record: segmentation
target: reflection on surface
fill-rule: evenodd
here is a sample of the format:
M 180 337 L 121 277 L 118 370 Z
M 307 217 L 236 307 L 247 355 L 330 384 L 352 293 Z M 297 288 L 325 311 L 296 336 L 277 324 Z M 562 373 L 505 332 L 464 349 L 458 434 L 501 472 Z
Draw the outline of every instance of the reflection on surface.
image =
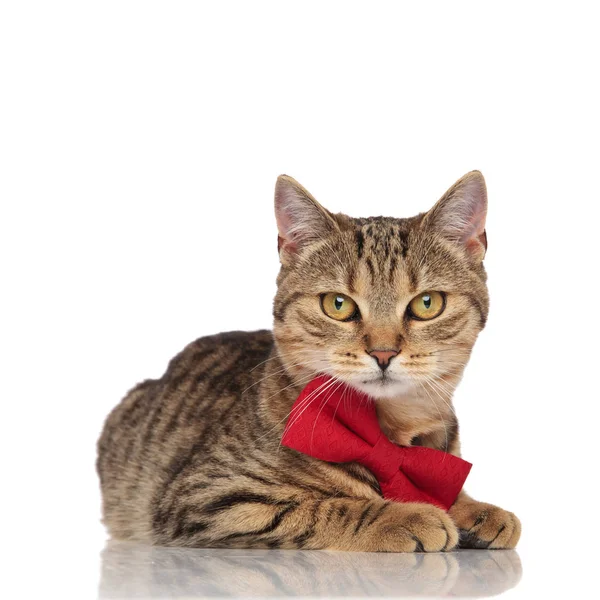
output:
M 222 596 L 230 597 L 333 596 L 379 596 L 394 597 L 417 596 L 460 596 L 481 597 L 497 595 L 517 584 L 521 575 L 521 564 L 516 551 L 469 550 L 442 554 L 396 554 L 279 550 L 244 550 L 165 548 L 110 541 L 102 553 L 102 569 L 99 598 L 190 598 Z

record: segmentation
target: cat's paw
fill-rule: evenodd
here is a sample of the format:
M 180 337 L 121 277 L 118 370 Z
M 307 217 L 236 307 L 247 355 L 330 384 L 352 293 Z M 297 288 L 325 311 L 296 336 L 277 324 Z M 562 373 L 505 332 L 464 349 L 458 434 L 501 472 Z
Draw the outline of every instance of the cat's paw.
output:
M 503 549 L 514 548 L 518 543 L 521 532 L 521 524 L 518 518 L 512 513 L 493 505 L 470 500 L 464 501 L 459 501 L 450 509 L 449 513 L 459 530 L 459 547 L 480 549 L 484 548 L 497 549 Z
M 458 544 L 458 531 L 454 523 L 447 513 L 437 507 L 428 504 L 410 503 L 405 504 L 399 503 L 394 506 L 395 510 L 389 513 L 390 520 L 382 532 L 390 547 L 387 551 L 412 552 L 437 552 L 450 550 Z

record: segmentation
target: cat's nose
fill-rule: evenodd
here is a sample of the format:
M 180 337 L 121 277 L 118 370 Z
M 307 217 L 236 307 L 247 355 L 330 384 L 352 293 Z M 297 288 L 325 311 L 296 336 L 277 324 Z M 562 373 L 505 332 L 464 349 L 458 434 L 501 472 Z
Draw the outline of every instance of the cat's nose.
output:
M 369 355 L 376 359 L 379 366 L 382 370 L 386 370 L 389 365 L 392 358 L 400 353 L 396 350 L 391 350 L 387 349 L 381 350 L 375 349 L 373 350 L 367 351 Z

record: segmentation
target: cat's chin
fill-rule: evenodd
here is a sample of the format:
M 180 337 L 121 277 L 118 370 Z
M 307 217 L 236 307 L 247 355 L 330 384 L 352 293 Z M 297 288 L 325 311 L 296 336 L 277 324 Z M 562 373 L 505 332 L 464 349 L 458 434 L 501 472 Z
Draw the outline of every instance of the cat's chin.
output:
M 393 379 L 387 378 L 385 379 L 379 378 L 371 381 L 355 380 L 349 382 L 354 388 L 362 392 L 375 399 L 388 399 L 409 396 L 413 395 L 415 387 L 413 382 L 407 379 Z

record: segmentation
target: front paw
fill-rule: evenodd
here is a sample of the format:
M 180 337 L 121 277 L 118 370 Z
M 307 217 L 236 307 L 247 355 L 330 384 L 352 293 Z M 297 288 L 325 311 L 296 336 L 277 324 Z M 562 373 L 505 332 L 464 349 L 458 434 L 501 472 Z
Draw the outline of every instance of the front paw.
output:
M 458 541 L 458 531 L 452 520 L 446 512 L 430 504 L 412 503 L 392 503 L 375 535 L 376 541 L 380 548 L 386 551 L 401 552 L 435 552 L 448 551 L 455 547 Z
M 490 504 L 469 500 L 463 501 L 459 499 L 449 512 L 451 517 L 459 530 L 459 548 L 478 548 L 503 549 L 514 548 L 519 540 L 521 532 L 521 524 L 518 518 L 512 513 Z

